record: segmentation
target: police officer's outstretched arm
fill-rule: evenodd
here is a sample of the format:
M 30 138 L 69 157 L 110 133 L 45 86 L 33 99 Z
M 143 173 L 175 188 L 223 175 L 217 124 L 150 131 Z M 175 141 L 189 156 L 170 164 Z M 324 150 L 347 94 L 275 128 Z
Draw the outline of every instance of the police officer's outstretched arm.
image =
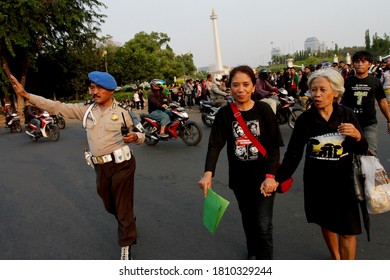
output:
M 14 90 L 16 94 L 28 100 L 30 98 L 30 94 L 26 91 L 21 83 L 12 75 L 10 75 L 10 79 Z

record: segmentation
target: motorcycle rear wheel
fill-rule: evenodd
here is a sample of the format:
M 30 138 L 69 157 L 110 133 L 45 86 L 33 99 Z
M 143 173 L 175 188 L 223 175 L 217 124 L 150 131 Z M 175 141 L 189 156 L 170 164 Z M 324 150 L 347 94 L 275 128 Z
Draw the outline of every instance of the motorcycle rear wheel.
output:
M 204 125 L 208 127 L 212 127 L 213 123 L 213 121 L 209 119 L 208 118 L 207 114 L 206 113 L 202 113 L 201 118 Z
M 53 141 L 58 141 L 60 136 L 60 132 L 58 126 L 53 124 L 48 124 L 46 128 L 46 132 L 48 136 L 49 139 Z
M 303 109 L 294 109 L 291 113 L 288 118 L 288 126 L 293 129 L 294 129 L 295 124 L 296 120 L 299 116 L 299 115 L 303 113 Z
M 61 116 L 59 114 L 57 117 L 57 124 L 60 129 L 64 129 L 66 125 L 65 119 Z
M 22 131 L 22 127 L 20 123 L 16 123 L 13 128 L 13 129 L 12 133 L 13 132 L 21 133 Z
M 185 144 L 189 146 L 194 146 L 200 143 L 202 139 L 202 130 L 200 126 L 197 123 L 193 122 L 186 122 L 188 123 L 184 124 L 181 130 L 180 136 Z
M 153 128 L 155 128 L 150 124 L 146 122 L 144 123 L 143 124 L 144 128 L 146 132 L 145 133 L 145 134 L 150 136 L 156 134 L 153 132 Z M 158 139 L 153 139 L 149 137 L 145 137 L 145 141 L 143 142 L 149 146 L 155 146 L 159 141 L 158 137 L 155 137 Z

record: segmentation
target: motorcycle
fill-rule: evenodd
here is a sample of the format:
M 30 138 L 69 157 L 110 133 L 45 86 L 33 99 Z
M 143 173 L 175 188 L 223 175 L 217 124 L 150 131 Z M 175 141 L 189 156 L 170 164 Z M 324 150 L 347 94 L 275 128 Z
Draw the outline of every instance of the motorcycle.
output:
M 212 127 L 215 117 L 220 107 L 218 104 L 218 100 L 217 102 L 213 101 L 201 100 L 200 103 L 200 108 L 202 123 L 208 127 Z M 233 97 L 229 95 L 225 98 L 227 99 L 228 103 L 235 101 Z
M 215 117 L 220 107 L 215 106 L 215 103 L 211 101 L 201 100 L 200 103 L 201 120 L 202 120 L 203 124 L 207 126 L 208 127 L 212 127 Z
M 279 125 L 283 125 L 287 123 L 289 127 L 293 129 L 295 125 L 295 121 L 304 110 L 303 110 L 302 106 L 298 105 L 295 101 L 293 97 L 288 95 L 287 91 L 283 88 L 281 88 L 276 91 L 279 103 L 277 106 L 276 115 L 277 121 Z
M 313 104 L 313 98 L 312 100 L 311 95 L 309 91 L 308 91 L 304 93 L 306 94 L 301 98 L 303 101 L 303 105 L 302 105 L 305 111 L 306 110 L 310 109 L 310 108 Z
M 171 121 L 167 126 L 165 132 L 170 136 L 165 139 L 159 138 L 160 125 L 159 122 L 151 118 L 149 114 L 140 114 L 141 122 L 146 132 L 145 143 L 150 146 L 154 146 L 161 140 L 177 139 L 179 136 L 185 144 L 189 146 L 194 146 L 200 143 L 202 136 L 202 131 L 200 126 L 195 122 L 189 120 L 188 114 L 184 108 L 179 106 L 178 102 L 169 104 L 169 109 L 172 113 L 170 117 Z
M 21 125 L 19 116 L 15 113 L 13 113 L 11 114 L 11 118 L 8 122 L 5 127 L 7 131 L 11 132 L 12 133 L 16 132 L 21 133 L 22 131 L 22 127 Z
M 51 115 L 50 115 L 53 119 L 53 123 L 57 125 L 60 129 L 64 129 L 66 125 L 65 119 L 64 118 L 61 114 L 57 115 L 53 115 L 55 114 Z
M 30 122 L 27 124 L 26 131 L 27 135 L 31 137 L 32 141 L 36 141 L 40 138 L 47 138 L 53 141 L 58 141 L 58 140 L 60 136 L 60 132 L 58 127 L 54 122 L 52 117 L 45 111 L 39 116 L 41 124 L 41 125 L 40 129 L 36 128 L 37 133 L 34 134 L 34 130 L 35 126 Z

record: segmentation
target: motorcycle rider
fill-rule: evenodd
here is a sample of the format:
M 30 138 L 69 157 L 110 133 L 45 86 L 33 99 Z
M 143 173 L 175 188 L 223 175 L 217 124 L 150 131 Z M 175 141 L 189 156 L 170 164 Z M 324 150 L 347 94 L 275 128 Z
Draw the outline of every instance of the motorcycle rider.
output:
M 165 133 L 165 128 L 170 122 L 170 118 L 171 112 L 167 109 L 168 107 L 167 102 L 169 101 L 167 96 L 163 93 L 163 85 L 166 83 L 160 79 L 153 79 L 150 83 L 151 91 L 148 97 L 148 110 L 150 117 L 156 120 L 160 123 L 160 129 L 159 138 L 165 139 L 169 137 L 169 135 Z
M 25 119 L 25 124 L 30 123 L 35 126 L 35 130 L 34 128 L 33 133 L 36 137 L 39 134 L 41 125 L 40 115 L 43 113 L 43 110 L 42 110 L 37 107 L 31 105 L 27 105 L 24 109 Z
M 259 100 L 266 103 L 270 105 L 274 113 L 276 114 L 277 104 L 278 106 L 278 101 L 274 98 L 271 97 L 278 95 L 275 91 L 275 88 L 268 82 L 269 70 L 267 69 L 260 69 L 259 72 L 255 87 L 254 100 Z
M 9 126 L 12 119 L 13 110 L 11 106 L 12 105 L 8 103 L 6 104 L 5 105 L 4 114 L 6 119 L 5 120 L 5 127 L 8 127 L 8 124 Z
M 390 58 L 389 56 L 386 60 L 386 62 L 385 66 L 383 70 L 383 73 L 381 77 L 381 81 L 385 92 L 388 103 L 390 106 Z
M 222 76 L 219 74 L 214 74 L 214 80 L 210 88 L 210 99 L 214 104 L 214 105 L 219 107 L 224 106 L 228 103 L 227 102 L 226 98 L 228 95 L 228 93 L 226 93 L 226 88 L 223 88 L 222 83 Z

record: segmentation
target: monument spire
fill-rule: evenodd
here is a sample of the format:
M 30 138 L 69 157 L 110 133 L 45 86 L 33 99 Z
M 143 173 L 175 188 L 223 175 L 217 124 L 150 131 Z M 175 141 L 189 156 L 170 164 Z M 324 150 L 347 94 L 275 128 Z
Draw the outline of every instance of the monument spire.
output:
M 210 17 L 210 18 L 213 22 L 214 40 L 215 52 L 216 58 L 216 62 L 215 69 L 217 72 L 221 72 L 223 71 L 221 55 L 220 48 L 218 30 L 217 21 L 218 17 L 214 10 L 215 9 L 212 9 L 212 13 Z

